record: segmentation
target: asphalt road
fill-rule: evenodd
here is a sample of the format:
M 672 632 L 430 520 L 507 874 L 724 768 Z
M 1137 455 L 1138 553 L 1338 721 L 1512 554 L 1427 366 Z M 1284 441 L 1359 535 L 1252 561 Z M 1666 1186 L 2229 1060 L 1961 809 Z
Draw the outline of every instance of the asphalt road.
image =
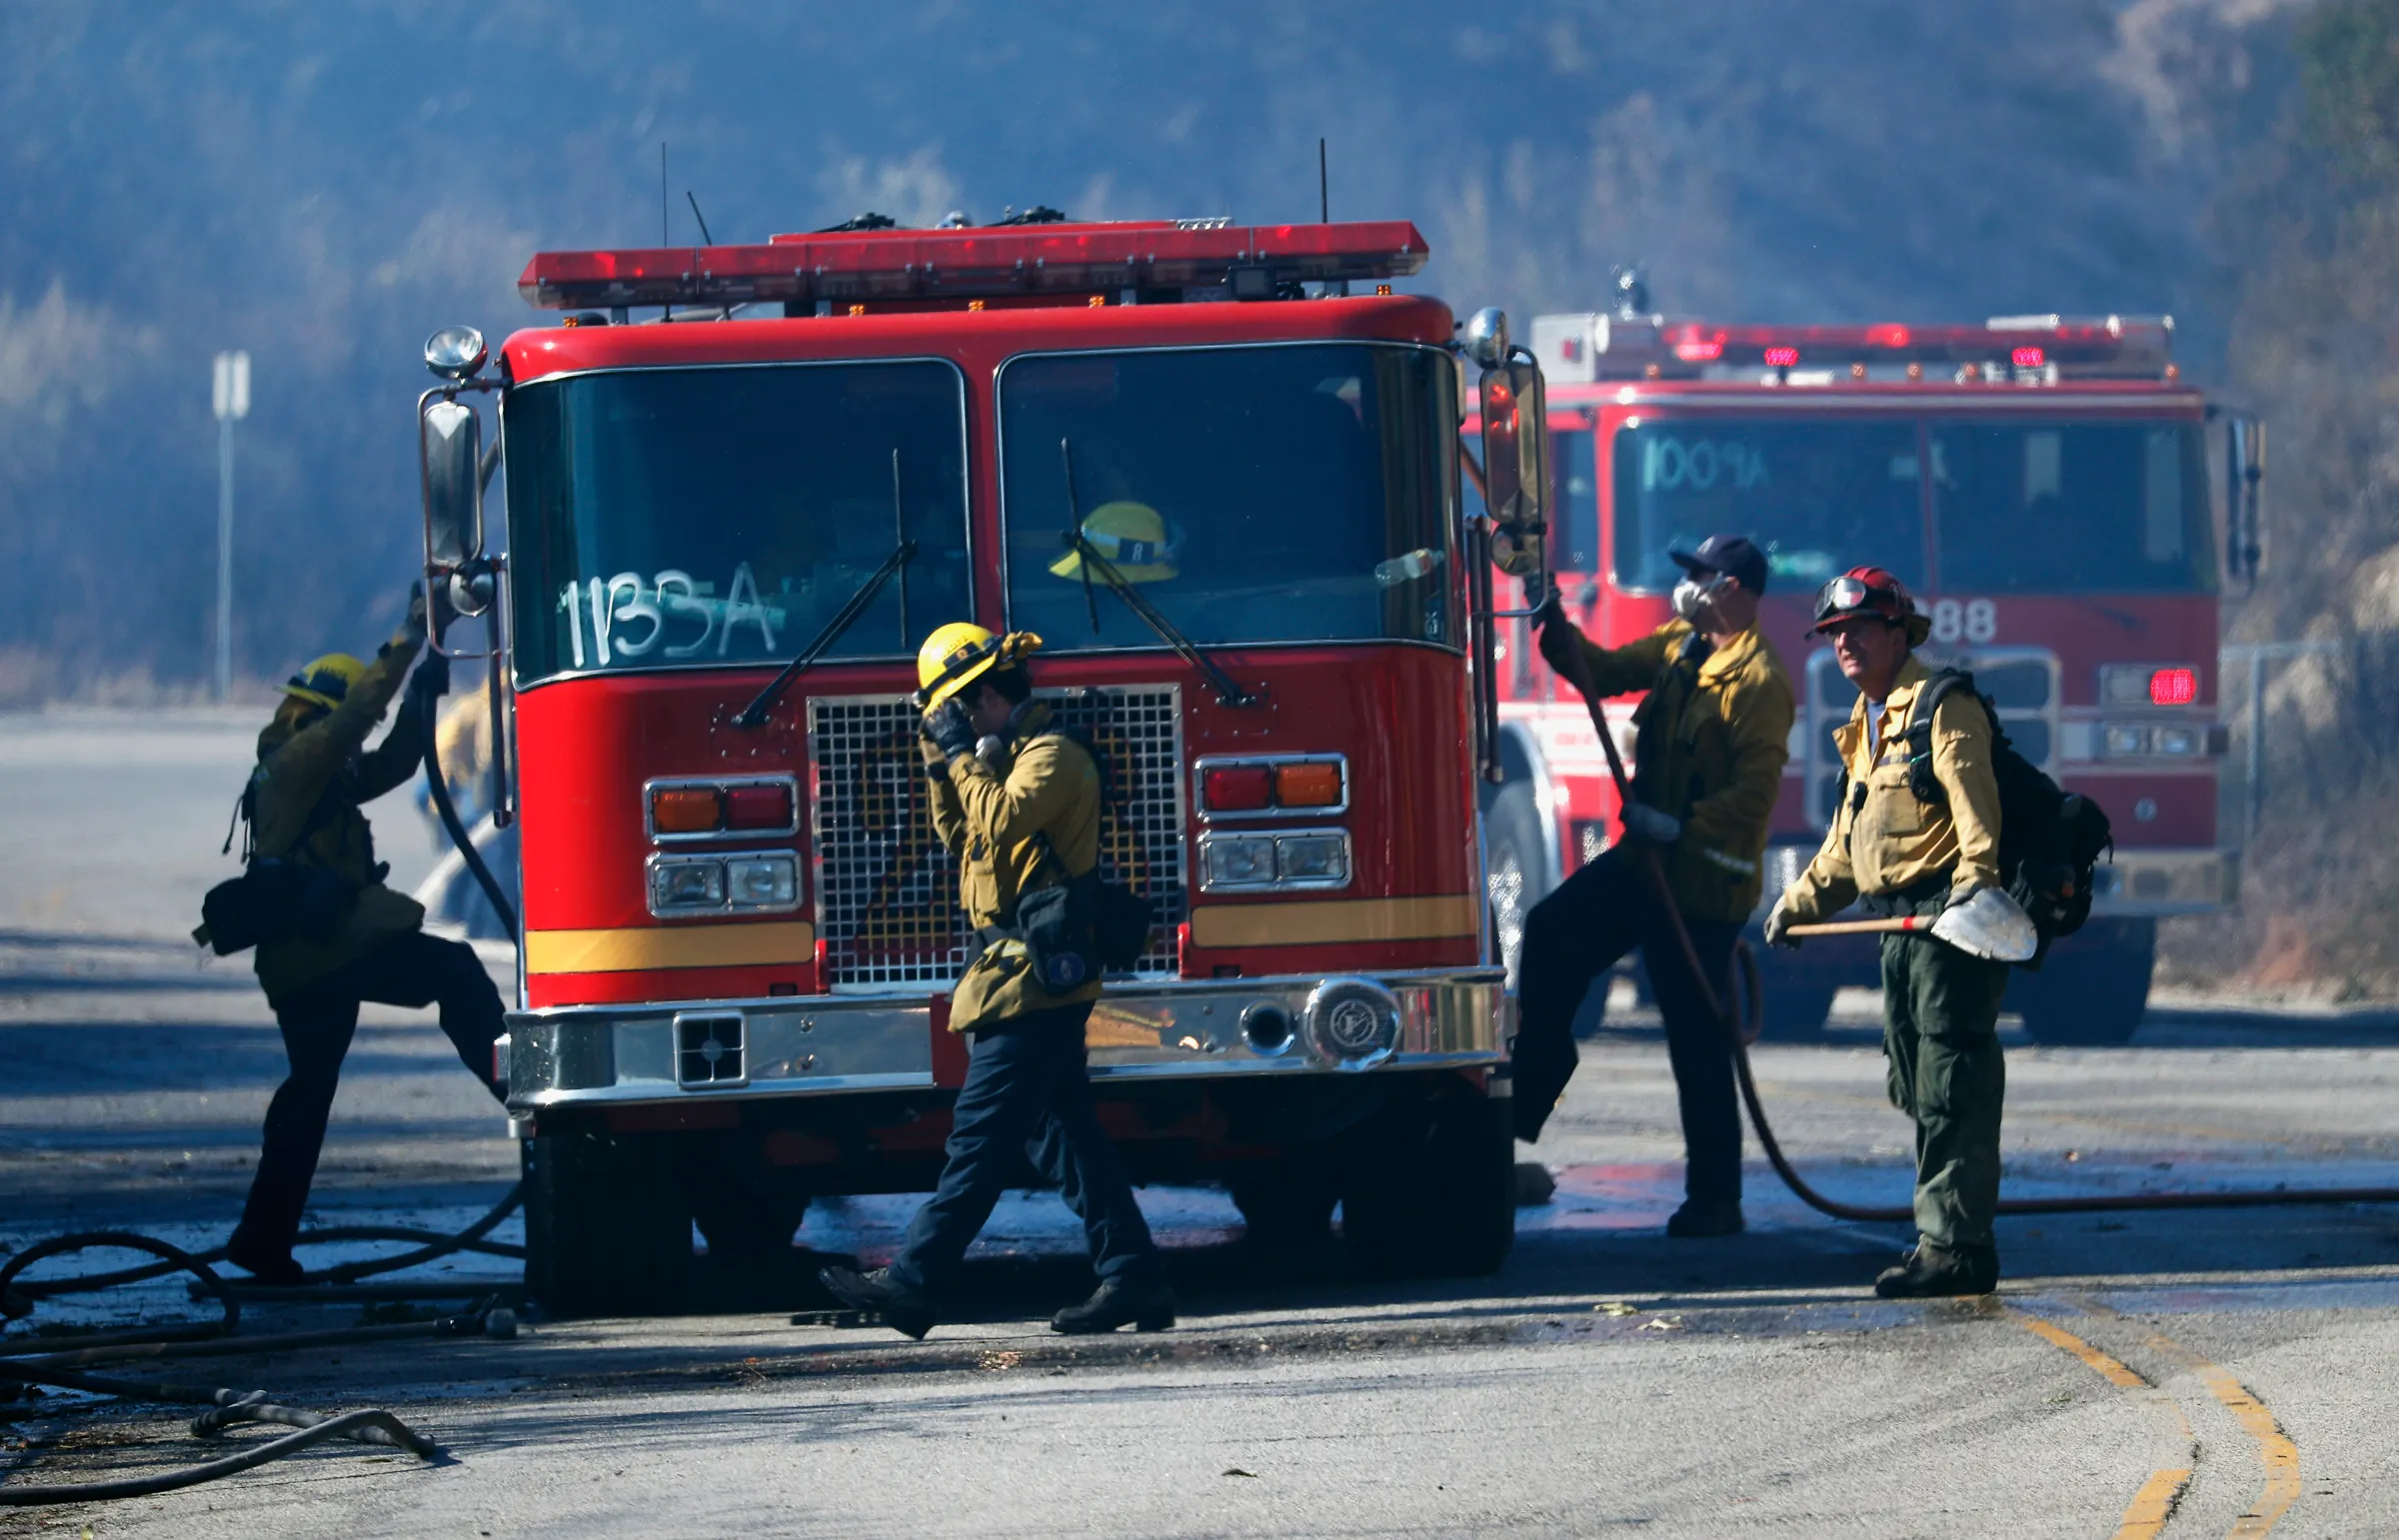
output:
M 103 1505 L 0 1512 L 0 1535 L 1159 1534 L 1572 1534 L 1862 1536 L 2387 1536 L 2399 1532 L 2392 1353 L 2399 1348 L 2399 1210 L 2257 1209 L 2004 1220 L 2005 1286 L 1988 1302 L 1885 1306 L 1865 1286 L 1905 1240 L 1897 1228 L 1824 1221 L 1751 1161 L 1747 1235 L 1671 1243 L 1659 1231 L 1679 1187 L 1669 1078 L 1652 1022 L 1616 1009 L 1537 1155 L 1560 1172 L 1556 1198 L 1520 1212 L 1518 1251 L 1494 1279 L 1394 1287 L 1360 1281 L 1337 1251 L 1255 1256 L 1219 1194 L 1175 1188 L 1145 1192 L 1186 1306 L 1174 1334 L 1071 1342 L 1042 1329 L 1047 1311 L 1090 1287 L 1075 1228 L 1053 1196 L 1011 1198 L 974 1261 L 980 1308 L 923 1343 L 810 1319 L 812 1253 L 888 1254 L 910 1201 L 854 1199 L 813 1210 L 787 1264 L 703 1273 L 702 1313 L 664 1321 L 535 1324 L 515 1341 L 421 1340 L 145 1369 L 331 1411 L 385 1405 L 444 1444 L 431 1464 L 388 1450 L 334 1445 L 194 1490 Z M 210 717 L 0 720 L 0 1246 L 107 1224 L 208 1245 L 236 1215 L 280 1046 L 244 967 L 198 964 L 187 940 L 255 723 Z M 2039 1050 L 2010 1029 L 2007 1190 L 2015 1194 L 2399 1182 L 2399 1012 L 2169 998 L 2126 1049 Z M 462 1224 L 504 1191 L 516 1161 L 499 1120 L 427 1021 L 371 1008 L 351 1058 L 315 1206 L 324 1221 Z M 1816 1184 L 1851 1200 L 1903 1199 L 1907 1125 L 1883 1104 L 1870 999 L 1849 996 L 1827 1044 L 1761 1048 L 1756 1068 L 1785 1144 Z M 159 1471 L 270 1437 L 254 1427 L 202 1446 L 170 1409 L 56 1395 L 0 1406 L 0 1488 Z M 197 1314 L 180 1286 L 163 1282 L 36 1314 L 59 1327 Z M 382 841 L 406 878 L 433 850 L 403 795 L 384 805 Z M 252 1306 L 248 1331 L 352 1325 L 356 1303 Z M 502 1262 L 450 1258 L 422 1276 L 461 1289 L 508 1282 Z

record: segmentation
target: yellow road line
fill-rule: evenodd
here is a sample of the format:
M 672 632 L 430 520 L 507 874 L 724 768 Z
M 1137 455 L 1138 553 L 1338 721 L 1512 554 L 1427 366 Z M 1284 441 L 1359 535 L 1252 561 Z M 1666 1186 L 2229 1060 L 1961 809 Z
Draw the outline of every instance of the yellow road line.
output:
M 2238 1518 L 2228 1534 L 2228 1540 L 2263 1540 L 2301 1494 L 2300 1452 L 2267 1407 L 2230 1372 L 2162 1333 L 2150 1330 L 2144 1345 L 2190 1370 L 2221 1405 L 2225 1406 L 2256 1444 L 2266 1480 L 2258 1500 Z M 2092 1301 L 2082 1305 L 2092 1314 L 2124 1320 L 2118 1313 Z
M 2162 1406 L 2171 1414 L 2185 1447 L 2191 1447 L 2192 1432 L 2186 1417 L 2143 1376 L 2098 1348 L 2042 1318 L 2010 1310 L 2006 1314 L 2024 1329 L 2073 1355 L 2112 1384 L 2140 1396 L 2151 1404 Z M 2189 1467 L 2157 1469 L 2151 1473 L 2123 1514 L 2112 1540 L 2157 1540 L 2188 1486 L 2194 1471 Z

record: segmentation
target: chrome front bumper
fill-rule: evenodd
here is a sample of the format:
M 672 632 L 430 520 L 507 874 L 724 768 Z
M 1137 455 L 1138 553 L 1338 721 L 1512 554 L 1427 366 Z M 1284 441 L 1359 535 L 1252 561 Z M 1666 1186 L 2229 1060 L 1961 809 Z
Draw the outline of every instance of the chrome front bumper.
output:
M 810 1096 L 936 1086 L 931 1001 L 921 997 L 834 995 L 672 1003 L 575 1006 L 513 1012 L 508 1016 L 509 1107 L 520 1120 L 546 1108 L 588 1104 L 683 1103 L 698 1099 Z M 1094 1080 L 1351 1073 L 1500 1064 L 1513 1026 L 1513 1003 L 1496 968 L 1327 977 L 1242 978 L 1115 985 L 1095 1007 L 1087 1033 Z
M 2092 913 L 2104 917 L 2158 917 L 2216 912 L 2232 906 L 2238 899 L 2239 852 L 2210 848 L 2118 848 L 2095 869 Z

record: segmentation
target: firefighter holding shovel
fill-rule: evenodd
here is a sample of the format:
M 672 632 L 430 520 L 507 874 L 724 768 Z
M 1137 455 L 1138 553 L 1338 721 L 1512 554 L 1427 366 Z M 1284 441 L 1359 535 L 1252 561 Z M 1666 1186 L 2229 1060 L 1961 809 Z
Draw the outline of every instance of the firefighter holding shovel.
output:
M 1915 1246 L 1876 1279 L 1876 1293 L 1887 1298 L 1982 1294 L 1996 1287 L 1998 1261 L 1992 1226 L 2001 1180 L 1999 1142 L 2005 1071 L 1995 1026 L 2010 962 L 2032 955 L 2034 927 L 1999 882 L 2000 801 L 1990 720 L 1969 691 L 1941 695 L 1925 735 L 1913 719 L 1931 676 L 1914 654 L 1930 628 L 1899 581 L 1885 570 L 1861 566 L 1824 584 L 1815 601 L 1813 632 L 1828 637 L 1840 669 L 1860 694 L 1850 721 L 1833 735 L 1845 771 L 1835 815 L 1819 851 L 1766 917 L 1765 939 L 1790 946 L 1854 899 L 1871 919 L 1830 927 L 1880 930 L 1889 1097 L 1916 1125 Z M 1911 744 L 1927 745 L 1928 766 L 1912 765 Z

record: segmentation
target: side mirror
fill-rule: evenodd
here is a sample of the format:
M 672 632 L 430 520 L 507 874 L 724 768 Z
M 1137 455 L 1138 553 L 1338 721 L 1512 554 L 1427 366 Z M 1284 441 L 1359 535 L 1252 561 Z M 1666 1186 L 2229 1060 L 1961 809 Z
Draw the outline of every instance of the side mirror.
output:
M 2263 492 L 2266 447 L 2264 422 L 2256 417 L 2229 413 L 2225 415 L 2225 577 L 2254 583 L 2262 571 L 2264 559 Z
M 481 416 L 468 405 L 438 396 L 425 402 L 420 414 L 420 451 L 426 573 L 432 586 L 458 587 L 449 582 L 482 558 L 484 541 L 481 504 L 483 480 Z M 462 612 L 478 613 L 462 604 Z
M 1511 349 L 1505 361 L 1482 371 L 1479 388 L 1485 503 L 1492 517 L 1491 554 L 1494 565 L 1511 577 L 1536 581 L 1545 577 L 1547 544 L 1548 452 L 1544 380 L 1535 362 L 1520 349 Z M 1528 588 L 1547 589 L 1543 581 L 1528 583 Z

